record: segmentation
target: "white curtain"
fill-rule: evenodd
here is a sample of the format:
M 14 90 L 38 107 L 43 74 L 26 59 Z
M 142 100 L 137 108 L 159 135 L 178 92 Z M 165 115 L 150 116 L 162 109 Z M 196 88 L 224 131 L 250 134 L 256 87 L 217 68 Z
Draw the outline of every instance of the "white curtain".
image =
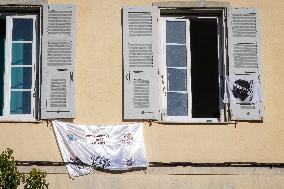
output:
M 72 162 L 72 163 L 67 164 L 67 169 L 70 176 L 78 176 L 88 174 L 92 172 L 97 168 L 108 170 L 127 170 L 133 168 L 140 168 L 147 167 L 149 163 L 146 156 L 143 133 L 143 124 L 139 123 L 119 125 L 101 126 L 95 126 L 91 125 L 89 126 L 70 123 L 57 121 L 53 121 L 53 126 L 58 143 L 64 162 Z

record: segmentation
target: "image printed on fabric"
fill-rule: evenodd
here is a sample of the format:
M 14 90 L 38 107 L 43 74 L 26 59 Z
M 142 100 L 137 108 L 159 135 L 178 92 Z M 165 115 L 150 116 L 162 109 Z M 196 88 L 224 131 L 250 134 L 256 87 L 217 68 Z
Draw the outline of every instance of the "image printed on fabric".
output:
M 71 142 L 76 141 L 77 140 L 74 134 L 73 133 L 69 133 L 68 135 L 67 133 L 68 141 Z
M 232 92 L 233 96 L 237 99 L 241 99 L 239 100 L 244 101 L 247 99 L 248 101 L 252 101 L 253 97 L 253 89 L 252 91 L 253 85 L 253 80 L 248 81 L 240 79 L 239 79 L 234 82 Z
M 124 159 L 124 163 L 126 168 L 132 168 L 135 161 L 134 162 L 134 157 L 130 157 L 129 159 Z
M 53 121 L 53 126 L 56 138 L 58 142 L 59 148 L 63 158 L 63 161 L 68 163 L 66 166 L 69 174 L 71 177 L 89 174 L 99 168 L 107 170 L 126 170 L 134 168 L 143 168 L 147 167 L 149 163 L 146 155 L 143 132 L 143 124 L 139 123 L 119 125 L 99 126 L 90 125 L 90 126 L 57 121 Z
M 74 157 L 70 157 L 70 161 L 75 164 L 72 164 L 78 167 L 77 168 L 79 169 L 84 169 L 86 167 L 84 163 L 77 157 L 73 158 Z
M 121 139 L 121 143 L 126 145 L 130 145 L 134 142 L 134 138 L 132 134 L 130 133 L 126 133 L 126 135 L 125 133 Z
M 231 103 L 255 103 L 260 102 L 262 101 L 262 97 L 260 87 L 260 82 L 258 78 L 259 77 L 251 76 L 231 76 L 226 78 L 227 85 L 229 93 L 229 98 Z
M 93 162 L 92 161 L 92 166 L 102 168 L 104 168 L 102 169 L 110 167 L 110 161 L 111 161 L 109 157 L 95 155 L 91 157 L 91 158 Z

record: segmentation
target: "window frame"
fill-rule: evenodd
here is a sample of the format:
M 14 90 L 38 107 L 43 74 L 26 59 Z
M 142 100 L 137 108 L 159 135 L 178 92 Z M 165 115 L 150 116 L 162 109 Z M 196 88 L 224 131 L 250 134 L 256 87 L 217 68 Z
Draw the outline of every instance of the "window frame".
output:
M 37 30 L 37 23 L 39 18 L 36 14 L 32 13 L 19 14 L 12 12 L 6 15 L 6 36 L 5 49 L 7 49 L 5 52 L 5 65 L 4 88 L 4 101 L 3 116 L 0 116 L 0 121 L 36 121 L 36 100 L 37 92 L 36 88 L 37 82 L 37 63 L 38 49 L 37 51 L 39 33 Z M 17 90 L 17 89 L 13 91 L 31 91 L 31 114 L 11 114 L 10 111 L 11 88 L 11 67 L 32 67 L 32 85 L 30 90 L 21 89 Z M 16 18 L 33 19 L 33 40 L 28 42 L 26 41 L 18 41 L 15 43 L 32 43 L 32 65 L 12 66 L 12 43 L 13 45 L 12 37 L 12 33 L 13 19 Z
M 76 68 L 75 70 L 76 56 L 76 5 L 72 4 L 49 4 L 43 0 L 39 0 L 39 2 L 28 2 L 24 3 L 19 0 L 14 1 L 16 2 L 6 3 L 0 3 L 0 14 L 3 15 L 19 16 L 24 15 L 34 15 L 37 17 L 36 22 L 36 41 L 35 78 L 34 93 L 35 101 L 33 115 L 27 118 L 24 113 L 20 118 L 19 116 L 11 118 L 12 117 L 0 117 L 0 123 L 13 122 L 26 123 L 24 122 L 38 123 L 42 120 L 47 120 L 59 118 L 69 118 L 74 119 L 76 114 L 76 108 L 75 104 L 76 100 L 75 96 Z M 68 71 L 70 74 L 65 74 L 64 79 L 70 79 L 70 86 L 67 87 L 67 102 L 68 108 L 63 110 L 59 107 L 56 111 L 50 111 L 47 109 L 48 103 L 47 99 L 50 94 L 50 80 L 57 77 L 54 70 L 62 72 Z M 48 57 L 53 56 L 48 54 L 48 47 L 49 41 L 53 41 L 57 42 L 63 40 L 71 44 L 70 50 L 70 54 L 66 55 L 71 60 L 70 65 L 58 66 L 48 66 Z M 51 19 L 49 19 L 49 14 L 58 11 L 67 11 L 71 18 L 67 19 L 70 24 L 70 35 L 59 31 L 58 36 L 49 33 L 48 28 L 53 20 L 63 19 L 63 17 Z M 55 24 L 58 28 L 58 22 L 54 21 Z
M 228 120 L 228 116 L 226 112 L 227 107 L 223 101 L 223 97 L 227 91 L 224 90 L 226 85 L 224 80 L 225 76 L 226 64 L 227 63 L 226 58 L 227 48 L 226 41 L 226 28 L 225 30 L 226 22 L 226 16 L 225 11 L 226 7 L 213 8 L 183 7 L 176 7 L 166 8 L 158 7 L 158 11 L 159 43 L 159 71 L 161 76 L 159 81 L 160 101 L 161 105 L 160 109 L 161 115 L 161 123 L 224 123 Z M 209 18 L 213 18 L 217 19 L 218 27 L 217 25 L 218 31 L 218 66 L 219 100 L 219 106 L 220 118 L 192 118 L 191 113 L 191 108 L 187 116 L 167 116 L 166 108 L 167 100 L 166 93 L 165 93 L 167 86 L 167 76 L 165 60 L 165 49 L 164 45 L 165 35 L 166 30 L 165 27 L 165 20 L 170 20 L 170 18 L 178 18 L 180 19 L 184 17 L 177 17 L 173 12 L 172 17 L 162 16 L 161 11 L 163 9 L 168 9 L 173 10 L 182 8 L 188 12 L 193 11 L 199 12 L 202 16 L 193 16 L 191 17 Z M 216 10 L 221 12 L 220 17 L 216 16 L 207 16 L 210 12 Z M 192 107 L 191 91 L 191 87 L 187 89 L 189 89 L 190 93 L 188 96 L 188 107 Z M 190 68 L 188 68 L 188 81 L 191 81 L 190 77 Z M 188 40 L 190 40 L 190 32 L 188 31 L 189 35 Z M 187 64 L 190 63 L 190 67 L 191 65 L 190 58 Z M 187 17 L 188 22 L 190 26 L 190 22 Z M 190 56 L 190 49 L 188 54 Z
M 182 21 L 186 23 L 186 44 L 182 44 L 186 46 L 186 50 L 187 54 L 186 56 L 187 60 L 187 64 L 186 67 L 179 67 L 182 69 L 186 68 L 187 78 L 186 76 L 187 82 L 187 90 L 183 92 L 187 94 L 188 104 L 187 108 L 188 114 L 187 116 L 168 116 L 166 111 L 163 120 L 168 121 L 179 121 L 181 122 L 190 119 L 191 115 L 191 92 L 188 90 L 191 89 L 190 64 L 191 66 L 190 42 L 190 34 L 189 30 L 190 26 L 190 23 L 188 19 L 184 19 L 177 17 L 161 17 L 160 21 L 161 19 L 160 25 L 162 30 L 161 33 L 161 42 L 160 44 L 162 49 L 161 52 L 161 69 L 160 69 L 164 77 L 164 81 L 167 83 L 167 85 L 163 89 L 161 96 L 162 96 L 162 109 L 168 110 L 167 109 L 167 95 L 168 91 L 167 86 L 168 85 L 167 80 L 167 69 L 174 68 L 176 67 L 168 67 L 166 64 L 166 46 L 169 45 L 178 45 L 175 43 L 167 43 L 166 40 L 166 23 L 167 21 L 176 22 Z M 169 91 L 172 92 L 178 92 L 183 93 L 180 91 Z
M 160 66 L 160 56 L 161 50 L 158 44 L 161 36 L 157 30 L 161 30 L 158 23 L 161 16 L 176 16 L 187 17 L 193 15 L 200 15 L 205 16 L 207 12 L 211 17 L 216 15 L 219 19 L 220 47 L 221 52 L 219 57 L 221 61 L 220 69 L 222 73 L 218 79 L 218 75 L 213 73 L 215 78 L 214 86 L 216 86 L 214 94 L 214 99 L 218 99 L 218 88 L 220 89 L 219 108 L 221 112 L 219 116 L 217 111 L 218 103 L 212 103 L 208 101 L 214 108 L 212 114 L 208 112 L 209 117 L 216 117 L 220 118 L 216 124 L 226 124 L 235 123 L 239 121 L 258 121 L 263 122 L 264 112 L 264 102 L 262 98 L 258 103 L 247 104 L 241 103 L 235 104 L 229 94 L 230 90 L 227 86 L 226 81 L 232 76 L 238 75 L 243 79 L 249 79 L 244 77 L 250 76 L 250 80 L 260 83 L 260 92 L 263 93 L 262 80 L 263 82 L 263 68 L 261 58 L 260 29 L 259 12 L 256 8 L 240 7 L 231 7 L 229 2 L 155 2 L 150 6 L 127 6 L 123 7 L 123 49 L 124 95 L 124 110 L 124 120 L 147 120 L 154 121 L 158 123 L 167 123 L 162 119 L 166 111 L 162 106 L 162 97 L 159 93 L 163 88 L 164 77 Z M 130 77 L 130 74 L 134 75 L 137 73 L 145 73 L 146 77 L 142 76 L 138 79 L 149 81 L 153 86 L 144 96 L 138 94 L 137 97 L 152 101 L 151 106 L 145 107 L 134 107 L 133 101 L 134 97 L 134 86 L 132 82 L 134 77 Z M 147 51 L 153 57 L 148 62 L 152 65 L 147 67 L 142 64 L 138 66 L 131 66 L 132 63 L 130 59 L 129 44 L 140 45 L 144 45 L 147 41 L 151 49 Z M 244 55 L 238 55 L 238 50 L 233 46 L 243 43 L 256 45 L 256 54 L 252 56 L 256 59 L 252 64 L 257 68 L 253 72 L 258 73 L 258 78 L 252 78 L 252 73 L 249 66 L 250 60 Z M 252 33 L 250 35 L 243 31 L 236 31 L 236 27 L 241 28 L 243 23 L 248 25 Z M 133 18 L 139 18 L 134 15 L 140 15 L 147 19 L 136 22 L 133 27 Z M 137 48 L 135 56 L 144 60 L 145 53 L 141 53 Z M 240 63 L 235 57 L 240 57 L 244 60 Z M 251 20 L 245 20 L 243 16 L 250 16 Z M 144 29 L 140 31 L 134 31 L 134 27 Z M 197 124 L 202 122 L 187 122 L 184 123 L 189 123 Z M 213 69 L 218 73 L 218 66 Z M 244 45 L 240 50 L 246 51 Z M 196 116 L 203 114 L 200 110 Z M 203 56 L 199 50 L 198 56 Z M 203 123 L 215 124 L 209 121 Z M 170 122 L 173 123 L 179 123 L 184 124 L 183 122 Z M 199 70 L 202 77 L 202 69 Z M 218 87 L 218 81 L 220 81 L 220 87 Z M 159 107 L 155 104 L 159 101 Z M 214 59 L 215 64 L 218 60 Z M 185 88 L 176 88 L 183 90 Z M 217 45 L 214 41 L 214 46 Z

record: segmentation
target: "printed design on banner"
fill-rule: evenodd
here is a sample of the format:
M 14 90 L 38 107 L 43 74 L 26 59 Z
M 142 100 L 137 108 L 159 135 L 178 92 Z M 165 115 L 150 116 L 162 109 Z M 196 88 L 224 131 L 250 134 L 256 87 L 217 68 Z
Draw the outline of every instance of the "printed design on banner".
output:
M 232 92 L 233 96 L 237 99 L 240 99 L 242 101 L 246 101 L 244 100 L 251 101 L 253 98 L 253 90 L 252 90 L 254 82 L 253 80 L 248 81 L 240 79 L 239 79 L 234 82 Z
M 87 138 L 88 143 L 93 144 L 106 144 L 107 140 L 111 137 L 107 134 L 99 134 L 93 133 L 95 134 L 90 134 L 86 135 L 86 140 Z
M 134 163 L 135 161 L 134 162 L 134 157 L 133 156 L 127 159 L 125 159 L 123 160 L 126 168 L 133 168 Z
M 125 145 L 130 145 L 134 142 L 134 138 L 132 134 L 129 132 L 127 133 L 125 133 L 121 138 L 121 143 Z
M 67 136 L 69 144 L 70 143 L 76 141 L 77 139 L 73 133 L 68 133 Z
M 79 169 L 85 169 L 85 167 L 87 167 L 78 157 L 72 158 L 74 157 L 70 157 L 70 161 L 75 164 L 72 164 L 77 167 Z
M 101 168 L 106 168 L 110 167 L 110 163 L 111 159 L 109 157 L 105 156 L 103 156 L 95 155 L 91 157 L 92 162 L 92 166 L 98 167 Z

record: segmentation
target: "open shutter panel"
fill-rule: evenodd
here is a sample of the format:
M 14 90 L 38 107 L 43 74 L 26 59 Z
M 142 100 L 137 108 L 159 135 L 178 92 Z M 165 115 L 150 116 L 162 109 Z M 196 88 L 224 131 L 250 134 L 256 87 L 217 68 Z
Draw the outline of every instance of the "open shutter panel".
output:
M 123 53 L 124 75 L 124 119 L 150 119 L 154 120 L 158 118 L 158 84 L 157 55 L 157 7 L 125 7 L 123 10 Z
M 261 58 L 260 37 L 259 18 L 257 10 L 252 8 L 228 8 L 228 43 L 229 65 L 229 78 L 239 78 L 233 81 L 251 81 L 248 83 L 253 83 L 259 86 L 249 89 L 254 90 L 251 94 L 260 96 L 258 101 L 252 103 L 244 102 L 245 103 L 233 101 L 233 95 L 231 95 L 230 100 L 230 111 L 232 120 L 262 120 L 263 118 L 264 106 L 262 98 L 262 67 Z M 237 87 L 237 83 L 233 84 Z
M 52 5 L 48 5 L 44 6 L 43 17 L 42 65 L 41 96 L 41 119 L 68 118 L 75 118 L 75 47 L 76 38 L 75 40 L 76 33 L 75 29 L 76 21 L 76 9 L 74 5 Z

